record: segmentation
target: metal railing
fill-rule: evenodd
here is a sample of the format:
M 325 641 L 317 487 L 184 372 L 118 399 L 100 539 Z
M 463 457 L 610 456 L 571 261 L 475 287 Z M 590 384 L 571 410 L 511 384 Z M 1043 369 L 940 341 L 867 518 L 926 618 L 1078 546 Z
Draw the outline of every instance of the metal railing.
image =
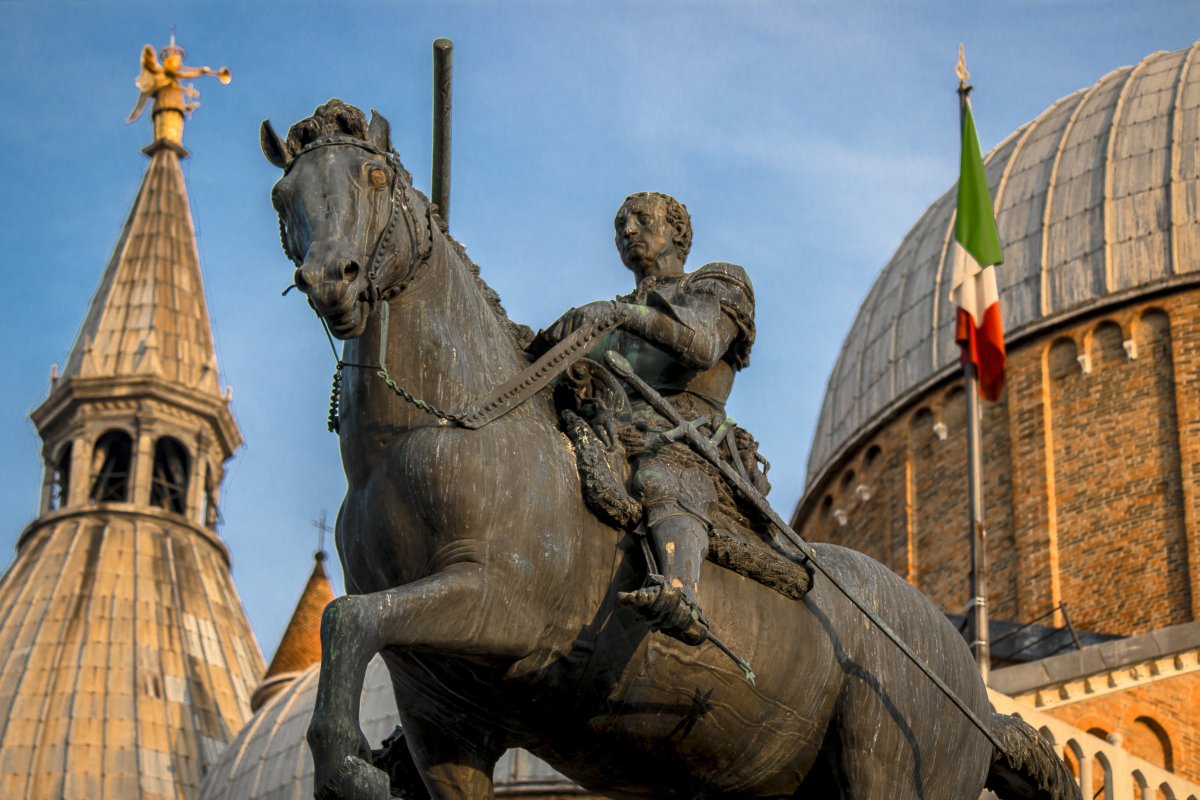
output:
M 990 701 L 998 712 L 1017 716 L 1040 731 L 1043 736 L 1072 767 L 1084 790 L 1083 797 L 1098 800 L 1200 800 L 1200 786 L 1131 754 L 1115 743 L 1102 739 L 1039 711 L 1033 707 L 989 688 Z
M 1082 649 L 1083 645 L 1070 619 L 1066 601 L 1059 604 L 1042 615 L 1013 629 L 1007 633 L 992 640 L 992 646 L 994 647 L 1001 642 L 1018 635 L 1057 613 L 1061 612 L 1066 629 L 1076 650 Z M 1010 652 L 1008 657 L 1014 657 L 1018 654 L 1037 646 L 1046 640 L 1059 634 L 1062 629 L 1051 627 L 1048 632 Z

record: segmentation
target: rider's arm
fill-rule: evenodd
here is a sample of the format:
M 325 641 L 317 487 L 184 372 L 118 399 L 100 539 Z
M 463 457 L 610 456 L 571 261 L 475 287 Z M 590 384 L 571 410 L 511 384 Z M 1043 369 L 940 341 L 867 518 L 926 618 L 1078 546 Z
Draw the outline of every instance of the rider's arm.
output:
M 708 369 L 724 356 L 737 370 L 747 365 L 750 348 L 754 340 L 754 293 L 748 276 L 741 266 L 718 262 L 703 267 L 683 279 L 679 293 L 672 300 L 653 292 L 645 305 L 621 304 L 626 320 L 621 327 L 677 355 L 684 364 L 696 369 Z
M 648 305 L 621 304 L 626 318 L 621 327 L 675 355 L 690 368 L 702 370 L 712 367 L 728 350 L 740 331 L 732 318 L 724 312 L 714 297 L 693 297 L 685 304 L 674 304 L 665 309 Z

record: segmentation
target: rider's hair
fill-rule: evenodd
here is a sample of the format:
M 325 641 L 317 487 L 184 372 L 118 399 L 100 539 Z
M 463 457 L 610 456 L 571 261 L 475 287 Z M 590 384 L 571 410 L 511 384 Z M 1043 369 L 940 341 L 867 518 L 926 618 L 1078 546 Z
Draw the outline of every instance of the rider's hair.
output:
M 685 261 L 690 251 L 692 240 L 692 228 L 690 216 L 685 205 L 669 195 L 658 192 L 639 192 L 630 195 L 626 198 L 619 210 L 613 225 L 616 225 L 626 207 L 633 201 L 638 200 L 652 199 L 664 203 L 666 219 L 673 229 L 672 240 L 678 250 L 681 260 Z

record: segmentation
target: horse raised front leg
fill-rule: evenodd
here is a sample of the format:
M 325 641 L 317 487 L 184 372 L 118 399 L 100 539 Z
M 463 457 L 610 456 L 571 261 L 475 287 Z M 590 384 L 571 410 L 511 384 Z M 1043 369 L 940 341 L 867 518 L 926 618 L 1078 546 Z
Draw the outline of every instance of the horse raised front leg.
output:
M 322 658 L 316 702 L 307 737 L 314 759 L 318 800 L 388 800 L 386 774 L 370 766 L 370 749 L 359 725 L 359 705 L 365 673 L 370 660 L 383 648 L 418 649 L 423 652 L 520 658 L 532 650 L 538 631 L 537 620 L 512 605 L 513 593 L 487 581 L 480 565 L 459 565 L 410 584 L 370 594 L 343 596 L 330 603 L 323 615 L 321 628 Z

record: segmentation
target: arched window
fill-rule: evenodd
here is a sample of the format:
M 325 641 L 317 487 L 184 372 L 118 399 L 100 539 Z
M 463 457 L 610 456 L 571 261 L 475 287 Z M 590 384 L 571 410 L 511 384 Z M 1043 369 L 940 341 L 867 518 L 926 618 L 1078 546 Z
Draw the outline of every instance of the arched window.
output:
M 186 509 L 188 488 L 189 458 L 187 451 L 179 441 L 170 437 L 163 437 L 156 442 L 155 446 L 151 482 L 150 505 L 176 513 L 185 513 Z
M 1080 373 L 1080 366 L 1077 347 L 1073 339 L 1065 337 L 1056 340 L 1052 345 L 1048 353 L 1048 369 L 1051 379 L 1057 381 L 1064 380 Z
M 1159 722 L 1149 716 L 1138 716 L 1132 728 L 1131 745 L 1130 750 L 1136 755 L 1169 771 L 1174 771 L 1174 760 L 1173 747 L 1170 736 Z
M 92 502 L 126 502 L 129 498 L 129 484 L 132 456 L 132 440 L 128 433 L 118 430 L 109 430 L 98 439 L 94 448 L 92 473 L 94 477 L 89 497 Z
M 868 449 L 866 454 L 864 463 L 866 468 L 870 469 L 875 466 L 879 457 L 882 453 L 880 446 L 872 444 Z
M 53 465 L 51 477 L 50 510 L 63 508 L 68 502 L 70 487 L 70 470 L 73 450 L 72 443 L 68 443 L 62 449 Z

